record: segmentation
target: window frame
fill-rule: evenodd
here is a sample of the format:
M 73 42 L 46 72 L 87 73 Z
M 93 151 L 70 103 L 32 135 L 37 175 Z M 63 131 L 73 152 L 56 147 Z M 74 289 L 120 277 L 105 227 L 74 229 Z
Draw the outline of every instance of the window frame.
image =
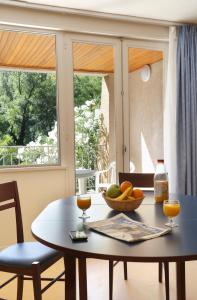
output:
M 61 63 L 57 57 L 57 52 L 59 51 L 59 47 L 57 45 L 57 37 L 59 33 L 57 31 L 51 30 L 46 29 L 46 30 L 31 28 L 22 27 L 18 26 L 2 25 L 4 26 L 0 25 L 0 31 L 7 31 L 12 32 L 25 33 L 35 35 L 50 36 L 54 36 L 55 40 L 55 55 L 56 67 L 55 71 L 51 71 L 51 73 L 55 72 L 56 76 L 56 108 L 57 130 L 57 150 L 58 154 L 57 163 L 53 164 L 38 164 L 16 165 L 10 165 L 0 166 L 0 172 L 3 171 L 7 171 L 11 170 L 20 171 L 25 170 L 23 171 L 30 170 L 36 168 L 36 170 L 49 169 L 58 169 L 65 168 L 65 166 L 62 162 L 61 151 L 60 132 L 59 101 L 59 95 L 58 90 L 59 86 L 58 79 L 58 71 L 57 73 L 58 65 Z M 42 69 L 37 69 L 34 71 L 33 69 L 29 70 L 30 69 L 26 70 L 25 68 L 0 67 L 0 70 L 11 71 L 21 71 L 32 72 L 32 71 L 40 73 L 47 72 Z

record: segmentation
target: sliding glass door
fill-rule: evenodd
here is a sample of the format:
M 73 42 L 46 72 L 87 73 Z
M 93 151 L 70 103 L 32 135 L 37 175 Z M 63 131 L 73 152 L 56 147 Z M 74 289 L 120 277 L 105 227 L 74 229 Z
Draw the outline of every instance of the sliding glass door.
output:
M 154 166 L 155 160 L 164 156 L 164 117 L 164 80 L 167 45 L 159 42 L 121 40 L 116 38 L 108 38 L 100 36 L 95 36 L 72 34 L 65 34 L 64 47 L 67 59 L 66 74 L 67 79 L 65 83 L 70 100 L 68 106 L 72 105 L 72 113 L 69 120 L 74 121 L 71 130 L 74 136 L 74 143 L 70 149 L 70 156 L 73 161 L 75 177 L 75 193 L 97 192 L 107 188 L 109 184 L 118 182 L 118 172 L 154 172 Z
M 129 172 L 146 173 L 153 173 L 155 169 L 155 161 L 160 158 L 164 158 L 164 96 L 164 71 L 165 65 L 164 61 L 166 52 L 166 45 L 162 43 L 134 41 L 123 41 L 123 72 L 124 108 L 123 110 L 124 114 L 123 121 L 125 150 L 124 161 L 124 170 Z
M 110 40 L 96 37 L 92 38 L 83 36 L 74 36 L 72 43 L 73 81 L 74 111 L 75 143 L 75 161 L 76 193 L 98 192 L 104 190 L 111 184 L 116 182 L 117 169 L 117 164 L 119 164 L 119 171 L 122 164 L 122 155 L 121 151 L 122 139 L 122 102 L 120 72 L 116 72 L 120 64 L 120 57 L 118 58 L 120 51 L 120 41 L 115 40 Z

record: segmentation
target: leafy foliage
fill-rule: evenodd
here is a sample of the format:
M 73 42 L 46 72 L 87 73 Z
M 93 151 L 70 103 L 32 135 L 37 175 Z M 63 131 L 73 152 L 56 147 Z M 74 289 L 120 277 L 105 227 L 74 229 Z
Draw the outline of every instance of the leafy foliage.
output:
M 99 112 L 101 97 L 102 78 L 98 76 L 92 76 L 74 75 L 74 91 L 75 113 L 75 149 L 76 167 L 79 168 L 81 167 L 91 169 L 95 169 L 97 164 L 96 160 L 98 152 L 99 132 Z
M 79 168 L 81 167 L 89 169 L 96 169 L 96 161 L 98 149 L 99 135 L 99 122 L 100 124 L 98 105 L 96 99 L 91 100 L 87 100 L 84 105 L 82 105 L 79 107 L 75 107 L 75 144 L 76 154 L 75 152 L 76 160 L 76 167 Z
M 94 99 L 96 103 L 94 104 L 99 105 L 101 96 L 101 92 L 102 78 L 98 76 L 83 76 L 74 74 L 74 96 L 75 106 L 79 106 L 78 107 L 84 104 L 88 100 Z
M 54 126 L 56 119 L 56 85 L 55 74 L 49 73 L 37 73 L 10 71 L 2 71 L 0 74 L 0 131 L 1 143 L 11 145 L 25 145 L 34 140 L 40 135 L 46 135 Z
M 9 71 L 0 71 L 0 146 L 28 146 L 25 148 L 9 148 L 11 149 L 0 148 L 0 159 L 2 156 L 4 160 L 0 160 L 0 164 L 6 165 L 10 165 L 10 156 L 13 164 L 27 164 L 50 163 L 47 159 L 47 146 L 51 145 L 51 163 L 57 162 L 57 133 L 56 110 L 56 77 L 54 73 L 40 73 Z M 75 127 L 76 163 L 76 167 L 81 167 L 94 169 L 96 166 L 96 158 L 98 153 L 99 131 L 99 112 L 101 93 L 102 78 L 98 76 L 88 76 L 74 75 L 74 92 L 75 114 Z
M 39 136 L 36 141 L 32 141 L 24 147 L 20 148 L 18 152 L 18 157 L 22 163 L 20 164 L 25 164 L 27 163 L 31 165 L 36 164 L 55 164 L 58 162 L 57 135 L 57 122 L 55 122 L 55 125 L 53 129 L 49 132 L 47 136 Z

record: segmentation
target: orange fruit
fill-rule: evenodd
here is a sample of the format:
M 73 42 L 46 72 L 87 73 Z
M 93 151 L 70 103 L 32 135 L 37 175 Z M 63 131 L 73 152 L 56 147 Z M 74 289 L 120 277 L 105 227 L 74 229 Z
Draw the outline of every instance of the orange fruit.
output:
M 128 187 L 132 187 L 132 183 L 129 181 L 125 181 L 121 183 L 120 187 L 120 191 L 123 193 Z
M 132 193 L 132 196 L 135 198 L 140 198 L 144 196 L 144 194 L 142 190 L 140 189 L 134 189 Z

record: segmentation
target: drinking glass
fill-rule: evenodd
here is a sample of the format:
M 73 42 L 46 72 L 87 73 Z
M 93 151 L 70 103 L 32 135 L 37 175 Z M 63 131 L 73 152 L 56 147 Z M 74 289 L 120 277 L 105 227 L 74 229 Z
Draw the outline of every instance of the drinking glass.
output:
M 91 206 L 91 195 L 86 194 L 84 195 L 78 195 L 77 198 L 77 204 L 78 208 L 79 208 L 83 211 L 82 216 L 78 217 L 84 220 L 90 217 L 86 214 L 86 210 Z
M 175 223 L 173 218 L 179 214 L 180 210 L 180 202 L 177 200 L 165 200 L 163 203 L 163 211 L 166 217 L 167 216 L 169 220 L 169 222 L 164 225 L 171 227 L 172 228 L 177 226 L 179 225 Z

